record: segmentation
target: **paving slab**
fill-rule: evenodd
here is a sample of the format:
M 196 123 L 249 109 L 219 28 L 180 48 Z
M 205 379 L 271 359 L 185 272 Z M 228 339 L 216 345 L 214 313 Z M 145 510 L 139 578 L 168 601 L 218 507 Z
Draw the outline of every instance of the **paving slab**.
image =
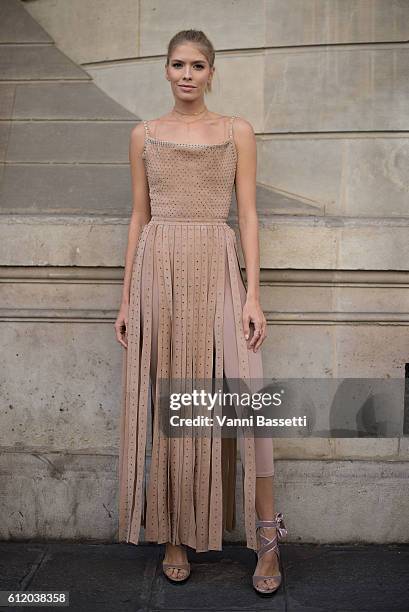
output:
M 295 545 L 283 548 L 283 562 L 285 567 L 287 610 L 293 612 L 305 611 L 318 612 L 341 611 L 378 612 L 409 611 L 409 545 L 403 545 L 341 545 L 337 546 L 321 545 Z
M 196 552 L 188 547 L 188 556 L 192 569 L 191 577 L 186 583 L 173 585 L 162 575 L 161 562 L 165 549 L 165 545 L 117 543 L 109 544 L 85 541 L 80 543 L 52 541 L 4 542 L 0 543 L 0 589 L 30 591 L 43 590 L 70 591 L 70 609 L 80 612 L 102 611 L 175 612 L 250 612 L 284 610 L 288 612 L 407 612 L 409 597 L 409 544 L 389 545 L 321 545 L 280 543 L 283 572 L 283 581 L 279 590 L 270 598 L 259 597 L 252 588 L 251 581 L 256 559 L 254 552 L 241 544 L 225 545 L 222 551 Z M 0 610 L 11 611 L 11 607 L 0 607 Z

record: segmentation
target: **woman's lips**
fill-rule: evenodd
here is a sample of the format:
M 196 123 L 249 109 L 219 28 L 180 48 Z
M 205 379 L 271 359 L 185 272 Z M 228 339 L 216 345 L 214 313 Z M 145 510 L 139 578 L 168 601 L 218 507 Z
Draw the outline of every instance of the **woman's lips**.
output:
M 189 91 L 195 88 L 196 87 L 185 85 L 180 85 L 178 86 L 187 91 Z

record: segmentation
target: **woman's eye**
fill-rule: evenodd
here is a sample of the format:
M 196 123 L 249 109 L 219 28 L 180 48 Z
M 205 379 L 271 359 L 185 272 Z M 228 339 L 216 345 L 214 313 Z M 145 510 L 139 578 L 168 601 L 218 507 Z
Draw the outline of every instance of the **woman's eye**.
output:
M 181 66 L 181 64 L 179 63 L 174 63 L 172 66 L 176 68 Z M 196 68 L 203 69 L 203 65 L 197 64 L 199 65 L 195 65 Z

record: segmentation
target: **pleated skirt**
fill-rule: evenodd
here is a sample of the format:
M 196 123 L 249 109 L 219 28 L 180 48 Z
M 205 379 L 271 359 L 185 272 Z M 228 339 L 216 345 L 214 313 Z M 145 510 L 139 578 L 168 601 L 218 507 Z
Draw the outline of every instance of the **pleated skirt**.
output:
M 263 377 L 261 353 L 248 350 L 242 327 L 242 309 L 245 298 L 245 287 L 239 263 L 235 231 L 222 219 L 181 219 L 152 217 L 140 234 L 132 271 L 127 332 L 128 348 L 123 350 L 122 391 L 119 461 L 119 541 L 139 543 L 141 525 L 145 528 L 145 540 L 160 543 L 186 544 L 199 552 L 222 549 L 223 529 L 232 530 L 236 527 L 236 466 L 237 442 L 235 438 L 224 438 L 209 429 L 208 435 L 175 437 L 165 436 L 159 422 L 159 381 L 222 379 L 226 375 L 250 382 Z M 243 465 L 242 494 L 247 547 L 256 550 L 255 511 L 256 475 L 268 476 L 274 473 L 272 439 L 255 438 L 249 429 L 240 439 L 240 453 Z M 146 479 L 146 452 L 149 413 L 152 427 L 150 470 Z

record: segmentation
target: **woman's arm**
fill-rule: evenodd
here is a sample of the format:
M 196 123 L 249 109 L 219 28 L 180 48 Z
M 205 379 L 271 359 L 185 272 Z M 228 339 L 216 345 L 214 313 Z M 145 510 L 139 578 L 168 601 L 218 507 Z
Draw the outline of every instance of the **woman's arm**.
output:
M 144 148 L 144 127 L 142 122 L 133 128 L 130 136 L 129 151 L 129 156 L 131 177 L 133 206 L 128 233 L 128 242 L 126 250 L 124 280 L 122 299 L 122 304 L 128 304 L 133 261 L 140 234 L 144 225 L 149 222 L 151 216 L 148 185 L 144 162 L 141 156 Z
M 246 303 L 243 309 L 243 324 L 246 340 L 249 335 L 249 322 L 254 321 L 255 333 L 248 344 L 248 348 L 258 349 L 266 337 L 266 321 L 259 302 L 259 245 L 258 218 L 256 208 L 256 186 L 257 154 L 255 134 L 250 123 L 242 118 L 237 117 L 234 122 L 234 138 L 238 155 L 235 186 L 238 211 L 238 219 L 241 243 L 246 266 L 247 284 L 247 296 Z
M 124 341 L 125 329 L 127 328 L 130 287 L 132 272 L 132 268 L 136 249 L 143 226 L 149 222 L 151 215 L 148 183 L 146 173 L 145 166 L 142 156 L 144 145 L 145 136 L 143 123 L 141 122 L 131 130 L 129 146 L 129 156 L 131 177 L 133 206 L 131 216 L 128 233 L 128 238 L 125 259 L 125 263 L 124 278 L 120 311 L 115 326 L 117 340 L 126 348 L 128 343 Z

